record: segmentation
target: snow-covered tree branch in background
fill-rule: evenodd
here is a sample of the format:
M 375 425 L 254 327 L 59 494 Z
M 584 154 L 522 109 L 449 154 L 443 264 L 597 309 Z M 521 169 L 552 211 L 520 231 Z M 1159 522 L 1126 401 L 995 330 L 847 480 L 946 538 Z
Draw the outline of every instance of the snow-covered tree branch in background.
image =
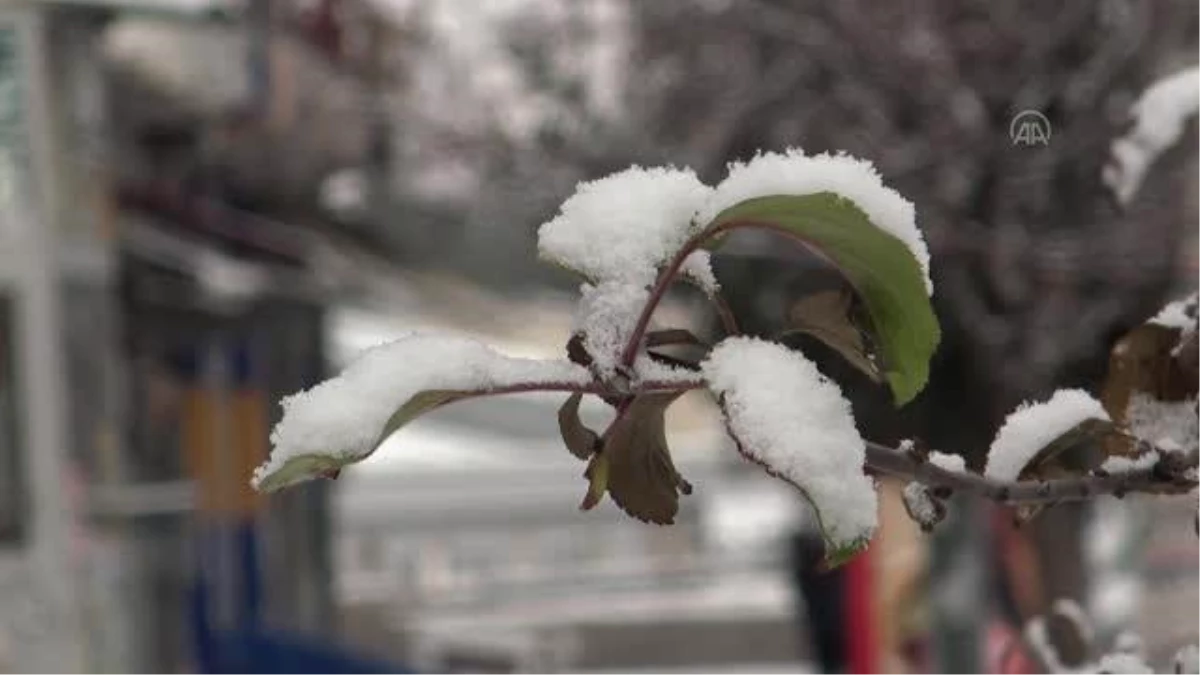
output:
M 1149 674 L 1155 672 L 1147 663 L 1143 639 L 1135 633 L 1121 632 L 1105 651 L 1101 651 L 1091 622 L 1081 607 L 1071 599 L 1061 598 L 1053 603 L 1049 612 L 1044 615 L 1035 617 L 1026 624 L 1022 640 L 1048 673 Z M 1168 672 L 1179 673 L 1197 673 L 1200 669 L 1196 644 L 1177 649 Z M 1016 650 L 1008 649 L 1008 656 Z M 1001 664 L 1009 662 L 1006 657 Z
M 1142 386 L 1136 377 L 1115 389 L 1113 414 L 1084 391 L 1059 391 L 1046 402 L 1021 406 L 998 432 L 982 474 L 967 470 L 960 456 L 922 450 L 912 441 L 895 450 L 862 439 L 843 391 L 800 351 L 768 339 L 738 335 L 709 258 L 741 230 L 763 230 L 810 251 L 841 273 L 849 292 L 816 291 L 799 304 L 790 326 L 825 343 L 872 380 L 888 388 L 897 407 L 910 402 L 925 386 L 941 332 L 931 304 L 930 258 L 911 203 L 883 184 L 871 164 L 845 155 L 807 156 L 793 149 L 730 165 L 727 178 L 710 188 L 687 169 L 635 167 L 580 186 L 538 234 L 541 257 L 581 275 L 580 302 L 564 360 L 511 359 L 471 339 L 414 334 L 368 351 L 339 376 L 283 400 L 284 415 L 272 434 L 273 453 L 252 479 L 255 486 L 268 492 L 315 476 L 330 476 L 373 453 L 386 438 L 426 411 L 469 397 L 533 391 L 561 391 L 569 394 L 557 417 L 566 448 L 586 464 L 587 489 L 580 508 L 592 509 L 607 493 L 622 510 L 646 522 L 672 524 L 680 498 L 693 490 L 673 465 L 664 427 L 664 411 L 687 390 L 706 389 L 716 398 L 740 454 L 796 488 L 818 515 L 830 565 L 845 561 L 868 544 L 877 525 L 876 476 L 887 474 L 914 482 L 904 493 L 909 511 L 925 528 L 935 525 L 951 492 L 970 493 L 1017 507 L 1022 520 L 1055 502 L 1134 492 L 1181 493 L 1196 489 L 1195 380 L 1175 372 L 1189 367 L 1178 344 L 1195 331 L 1196 299 L 1163 311 L 1150 349 L 1137 350 L 1139 367 L 1171 376 L 1152 381 L 1191 381 L 1182 391 Z M 682 280 L 696 285 L 713 299 L 729 335 L 712 347 L 679 327 L 652 327 L 655 307 L 674 284 Z M 612 407 L 613 417 L 601 433 L 584 426 L 577 409 L 583 395 L 598 396 Z
M 1108 164 L 1103 168 L 1102 180 L 1122 206 L 1127 205 L 1137 192 L 1155 160 L 1178 142 L 1183 135 L 1188 121 L 1200 112 L 1200 66 L 1192 66 L 1160 80 L 1147 89 L 1131 109 L 1131 128 L 1127 134 L 1117 139 L 1112 145 Z

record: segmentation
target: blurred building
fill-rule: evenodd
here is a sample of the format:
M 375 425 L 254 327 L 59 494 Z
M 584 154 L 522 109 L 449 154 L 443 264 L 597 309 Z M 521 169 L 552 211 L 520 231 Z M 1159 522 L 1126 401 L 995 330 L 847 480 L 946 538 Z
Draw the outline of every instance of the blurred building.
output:
M 294 3 L 156 2 L 19 0 L 0 7 L 0 397 L 0 538 L 0 584 L 7 600 L 0 612 L 0 670 L 189 670 L 210 668 L 212 637 L 246 627 L 299 635 L 333 634 L 327 488 L 316 484 L 277 498 L 268 511 L 248 485 L 249 472 L 264 456 L 278 398 L 324 377 L 323 313 L 328 305 L 358 287 L 370 270 L 368 235 L 317 202 L 324 180 L 344 166 L 364 167 L 368 178 L 387 168 L 374 134 L 383 24 L 360 3 L 315 2 L 301 12 Z

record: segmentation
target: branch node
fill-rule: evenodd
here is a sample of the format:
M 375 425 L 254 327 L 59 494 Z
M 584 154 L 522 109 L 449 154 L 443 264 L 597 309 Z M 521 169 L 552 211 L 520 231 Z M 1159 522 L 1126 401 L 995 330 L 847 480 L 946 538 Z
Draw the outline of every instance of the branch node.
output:
M 913 439 L 905 439 L 900 442 L 898 449 L 908 455 L 914 461 L 919 464 L 923 464 L 928 461 L 930 453 L 930 447 L 917 437 Z

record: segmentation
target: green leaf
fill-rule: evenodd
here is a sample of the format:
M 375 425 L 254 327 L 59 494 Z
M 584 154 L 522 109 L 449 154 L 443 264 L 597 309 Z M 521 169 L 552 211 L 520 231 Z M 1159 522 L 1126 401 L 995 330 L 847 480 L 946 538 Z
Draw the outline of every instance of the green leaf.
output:
M 848 544 L 838 546 L 826 539 L 826 550 L 825 557 L 822 563 L 823 568 L 827 570 L 831 570 L 841 566 L 848 562 L 868 548 L 870 542 L 866 539 L 858 539 Z
M 906 404 L 922 390 L 928 378 L 930 360 L 940 340 L 940 329 L 924 284 L 924 275 L 918 261 L 899 239 L 872 224 L 865 213 L 849 200 L 830 192 L 805 195 L 776 195 L 746 200 L 719 213 L 707 228 L 723 227 L 725 231 L 739 227 L 765 228 L 796 239 L 831 262 L 854 288 L 866 308 L 872 334 L 897 406 Z M 719 246 L 723 240 L 723 236 L 714 238 L 710 246 Z
M 838 352 L 850 363 L 877 383 L 883 381 L 883 376 L 869 353 L 862 332 L 851 320 L 850 313 L 853 296 L 848 292 L 841 290 L 825 290 L 806 296 L 793 304 L 788 313 L 788 333 L 805 333 L 821 341 Z
M 825 544 L 826 553 L 822 565 L 825 569 L 833 569 L 847 562 L 860 552 L 866 549 L 870 542 L 868 538 L 857 538 L 850 541 L 833 539 L 829 533 L 821 514 L 821 507 L 800 484 L 778 471 L 773 467 L 754 455 L 746 451 L 736 434 L 729 430 L 729 435 L 734 441 L 736 449 L 743 457 L 759 466 L 771 476 L 783 481 L 796 489 L 811 508 Z M 724 408 L 724 400 L 720 399 L 719 404 Z M 728 421 L 728 412 L 725 417 Z
M 628 514 L 642 521 L 659 524 L 672 524 L 678 509 L 679 494 L 691 494 L 691 486 L 675 468 L 667 444 L 665 430 L 665 409 L 680 396 L 683 392 L 663 392 L 637 396 L 628 403 L 628 407 L 618 415 L 604 435 L 602 450 L 594 456 L 589 467 L 589 492 L 583 503 L 590 508 L 599 480 L 603 477 L 607 491 L 617 505 Z
M 281 467 L 263 478 L 257 486 L 260 492 L 272 492 L 315 477 L 336 476 L 342 467 L 365 460 L 394 432 L 421 415 L 443 405 L 461 399 L 479 395 L 484 392 L 465 391 L 430 390 L 417 393 L 391 415 L 369 453 L 358 455 L 335 452 L 320 454 L 307 454 L 289 458 Z
M 357 460 L 349 459 L 337 454 L 327 455 L 302 455 L 288 459 L 283 466 L 262 479 L 259 483 L 257 489 L 262 492 L 273 492 L 292 485 L 318 477 L 336 477 L 342 466 Z

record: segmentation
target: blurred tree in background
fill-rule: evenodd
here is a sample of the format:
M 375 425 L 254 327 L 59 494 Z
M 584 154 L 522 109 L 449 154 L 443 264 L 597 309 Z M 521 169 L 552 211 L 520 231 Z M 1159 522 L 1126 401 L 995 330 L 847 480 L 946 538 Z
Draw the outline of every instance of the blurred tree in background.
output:
M 1111 143 L 1127 126 L 1130 105 L 1148 84 L 1193 62 L 1197 44 L 1197 3 L 1072 0 L 1058 3 L 943 0 L 789 2 L 784 0 L 550 3 L 527 1 L 489 4 L 475 26 L 445 21 L 449 1 L 409 6 L 409 20 L 427 35 L 409 56 L 414 90 L 405 92 L 396 169 L 407 209 L 423 202 L 455 214 L 463 229 L 450 235 L 443 226 L 402 247 L 493 283 L 568 282 L 533 259 L 535 231 L 575 183 L 636 163 L 690 165 L 709 183 L 720 177 L 727 162 L 747 159 L 761 149 L 803 148 L 806 152 L 841 151 L 872 160 L 888 182 L 915 203 L 933 256 L 934 298 L 944 335 L 927 391 L 899 418 L 884 394 L 868 386 L 847 387 L 866 432 L 886 441 L 916 434 L 936 447 L 964 453 L 977 469 L 995 428 L 1017 403 L 1069 385 L 1097 390 L 1114 339 L 1151 315 L 1196 272 L 1195 132 L 1157 163 L 1141 194 L 1122 210 L 1100 182 Z M 727 296 L 750 332 L 777 332 L 788 311 L 789 293 L 825 273 L 801 252 L 776 250 L 749 237 L 714 262 Z M 1041 517 L 1033 530 L 1041 545 L 1046 596 L 1082 594 L 1080 538 L 1060 535 L 1081 530 L 1083 510 L 1064 507 Z M 1046 146 L 1015 145 L 1009 131 L 1014 115 L 1037 110 L 1051 122 L 1052 137 Z M 450 90 L 476 105 L 448 108 Z M 837 371 L 834 378 L 849 383 L 857 374 Z M 841 364 L 815 354 L 825 369 Z

